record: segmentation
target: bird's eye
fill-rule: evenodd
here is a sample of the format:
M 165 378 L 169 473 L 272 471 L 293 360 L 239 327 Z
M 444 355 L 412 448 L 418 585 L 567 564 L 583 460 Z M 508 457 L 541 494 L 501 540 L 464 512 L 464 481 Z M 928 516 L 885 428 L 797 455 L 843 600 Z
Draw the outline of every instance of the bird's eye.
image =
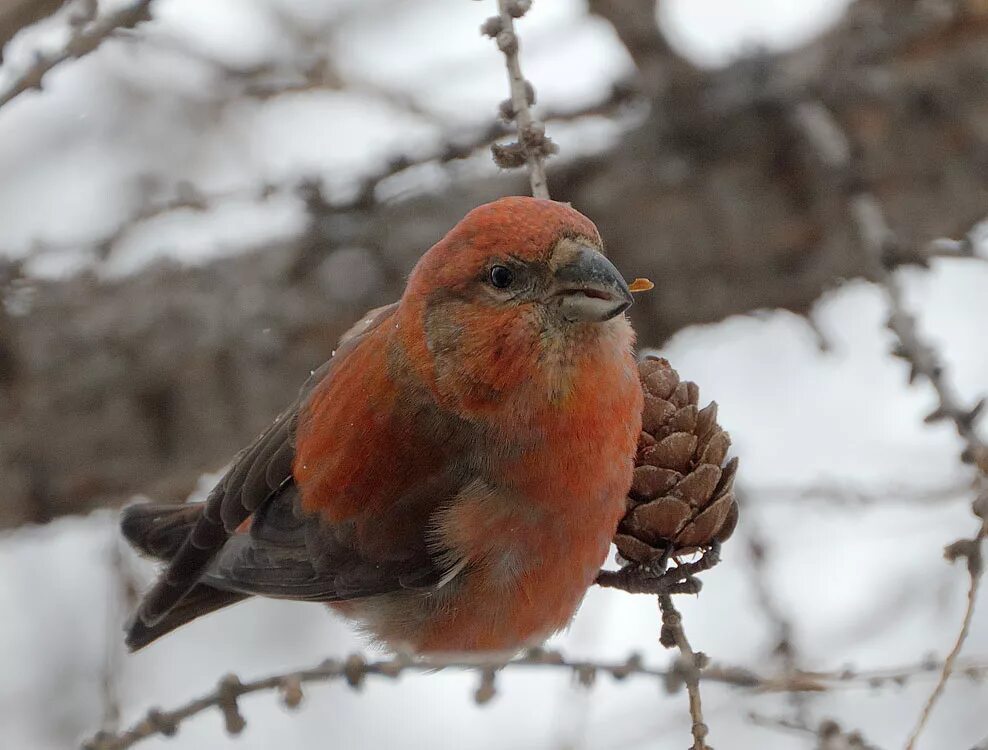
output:
M 490 282 L 495 288 L 502 289 L 509 287 L 512 283 L 514 279 L 514 275 L 510 268 L 501 265 L 494 265 L 490 271 Z

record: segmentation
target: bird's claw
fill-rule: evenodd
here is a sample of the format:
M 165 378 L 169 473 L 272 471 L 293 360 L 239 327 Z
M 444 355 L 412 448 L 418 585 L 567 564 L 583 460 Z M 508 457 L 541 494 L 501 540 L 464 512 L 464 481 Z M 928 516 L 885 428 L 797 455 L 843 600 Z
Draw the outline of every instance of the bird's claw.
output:
M 658 560 L 647 564 L 630 564 L 616 571 L 600 571 L 596 583 L 601 586 L 620 589 L 632 593 L 642 593 L 660 596 L 679 594 L 698 594 L 702 587 L 702 582 L 696 576 L 700 573 L 710 569 L 720 562 L 720 545 L 715 543 L 703 550 L 699 558 L 690 562 L 677 562 L 670 568 L 669 563 L 672 558 L 672 550 L 668 549 Z

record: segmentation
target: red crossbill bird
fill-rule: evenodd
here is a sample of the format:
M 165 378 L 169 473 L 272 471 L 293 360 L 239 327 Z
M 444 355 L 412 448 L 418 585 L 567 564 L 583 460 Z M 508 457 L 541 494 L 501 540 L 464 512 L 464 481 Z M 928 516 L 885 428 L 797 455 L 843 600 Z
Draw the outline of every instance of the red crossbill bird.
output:
M 135 548 L 167 564 L 128 625 L 127 644 L 135 650 L 197 617 L 254 595 L 328 603 L 381 643 L 395 649 L 428 652 L 516 651 L 536 644 L 567 625 L 605 559 L 630 487 L 643 401 L 633 350 L 634 334 L 624 313 L 632 301 L 626 281 L 605 256 L 594 224 L 567 204 L 512 196 L 476 208 L 416 263 L 399 302 L 373 311 L 345 335 L 331 359 L 311 375 L 294 403 L 240 455 L 203 503 L 175 505 L 136 504 L 123 510 L 122 531 Z

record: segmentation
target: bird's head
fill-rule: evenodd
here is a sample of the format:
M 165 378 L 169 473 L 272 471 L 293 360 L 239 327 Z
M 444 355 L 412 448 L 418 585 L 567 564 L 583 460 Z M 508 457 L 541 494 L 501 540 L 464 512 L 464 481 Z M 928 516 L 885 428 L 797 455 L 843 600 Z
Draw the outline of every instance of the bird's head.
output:
M 475 208 L 419 260 L 411 275 L 400 308 L 401 337 L 415 365 L 440 392 L 469 388 L 480 401 L 495 403 L 526 382 L 538 384 L 540 377 L 558 384 L 565 381 L 564 367 L 572 367 L 582 352 L 591 355 L 601 344 L 628 350 L 632 336 L 624 311 L 633 303 L 626 280 L 603 253 L 599 232 L 590 220 L 564 203 L 525 197 L 509 197 Z
M 487 311 L 499 315 L 511 310 L 516 317 L 537 317 L 549 324 L 602 323 L 622 314 L 633 300 L 623 276 L 603 254 L 600 237 L 593 222 L 564 203 L 525 197 L 507 197 L 474 209 L 420 260 L 409 281 L 407 294 L 425 297 L 433 303 L 454 299 L 475 312 Z

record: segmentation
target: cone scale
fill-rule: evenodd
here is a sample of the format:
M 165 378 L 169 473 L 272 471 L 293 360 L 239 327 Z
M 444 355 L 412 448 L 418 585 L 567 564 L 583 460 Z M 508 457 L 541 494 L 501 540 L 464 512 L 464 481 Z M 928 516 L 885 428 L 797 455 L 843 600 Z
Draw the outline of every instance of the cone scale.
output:
M 738 505 L 732 490 L 738 463 L 736 458 L 726 461 L 731 439 L 717 422 L 717 406 L 715 401 L 699 409 L 699 390 L 695 383 L 684 381 L 665 359 L 647 355 L 638 365 L 645 397 L 642 427 L 627 510 L 614 540 L 621 558 L 629 562 L 647 564 L 660 559 L 665 555 L 685 555 L 728 540 L 738 522 Z

